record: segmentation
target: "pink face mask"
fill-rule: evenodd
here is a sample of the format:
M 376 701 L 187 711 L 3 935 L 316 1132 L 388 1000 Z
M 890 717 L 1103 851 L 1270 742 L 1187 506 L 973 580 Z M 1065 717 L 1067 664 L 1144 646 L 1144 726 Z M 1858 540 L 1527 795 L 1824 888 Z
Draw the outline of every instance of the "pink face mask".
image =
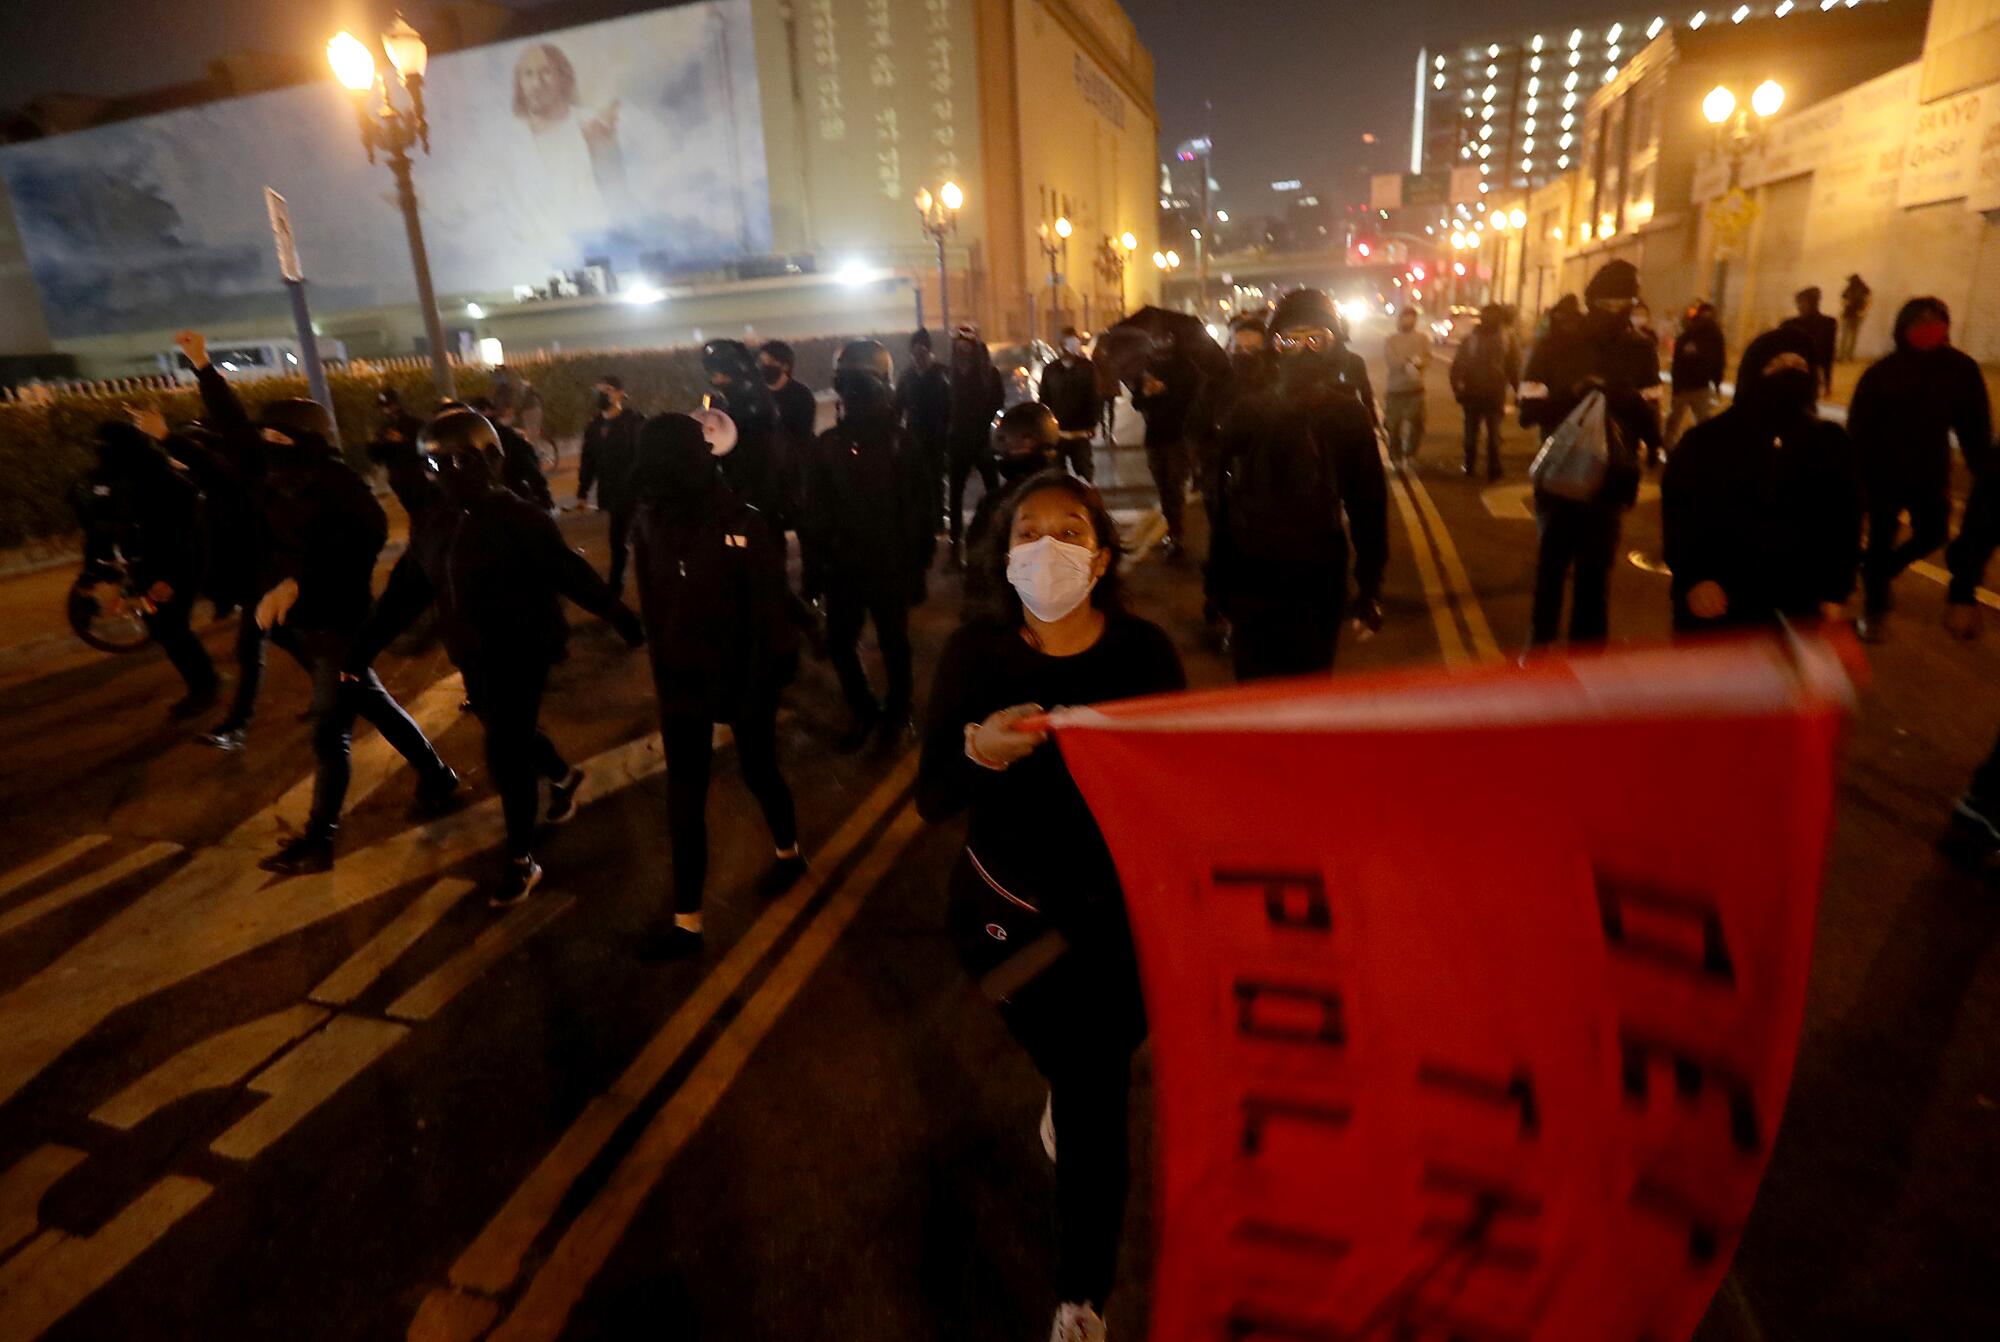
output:
M 1949 340 L 1949 323 L 1933 317 L 1914 322 L 1907 332 L 1907 342 L 1912 348 L 1922 351 L 1930 351 L 1945 345 Z

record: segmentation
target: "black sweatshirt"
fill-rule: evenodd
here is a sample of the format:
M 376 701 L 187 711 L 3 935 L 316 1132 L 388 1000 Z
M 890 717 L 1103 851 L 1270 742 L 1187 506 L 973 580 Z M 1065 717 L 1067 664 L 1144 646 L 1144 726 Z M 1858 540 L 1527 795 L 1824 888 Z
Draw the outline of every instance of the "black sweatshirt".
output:
M 966 758 L 964 729 L 999 710 L 1027 702 L 1051 708 L 1092 704 L 1184 689 L 1186 675 L 1170 639 L 1158 626 L 1130 614 L 1113 612 L 1098 643 L 1071 657 L 1049 657 L 1029 646 L 1018 629 L 993 620 L 965 625 L 950 638 L 942 654 L 931 696 L 916 794 L 919 813 L 934 823 L 970 810 L 967 845 L 993 880 L 1042 909 L 1068 935 L 1098 906 L 1121 895 L 1117 874 L 1101 832 L 1057 748 L 1051 741 L 1002 772 L 986 769 Z

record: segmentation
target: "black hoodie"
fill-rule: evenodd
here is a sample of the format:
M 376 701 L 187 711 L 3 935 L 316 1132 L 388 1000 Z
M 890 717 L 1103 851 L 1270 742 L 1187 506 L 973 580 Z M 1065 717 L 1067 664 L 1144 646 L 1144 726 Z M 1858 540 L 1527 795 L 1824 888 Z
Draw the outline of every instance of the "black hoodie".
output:
M 1975 476 L 1983 471 L 1991 446 L 1992 425 L 1989 398 L 1979 365 L 1966 353 L 1948 345 L 1927 351 L 1914 348 L 1907 339 L 1910 328 L 1933 308 L 1932 300 L 1917 299 L 1905 304 L 1894 323 L 1895 349 L 1864 372 L 1852 397 L 1848 423 L 1871 500 L 1889 507 L 1909 498 L 1939 495 L 1949 490 L 1951 467 L 1948 431 L 1956 434 L 1962 453 Z
M 1860 494 L 1853 447 L 1844 429 L 1814 414 L 1815 375 L 1801 370 L 1789 404 L 1764 375 L 1763 368 L 1780 353 L 1796 353 L 1810 365 L 1813 355 L 1809 337 L 1795 328 L 1781 328 L 1756 337 L 1743 356 L 1734 404 L 1719 416 L 1688 431 L 1670 457 L 1662 483 L 1662 519 L 1666 561 L 1671 569 L 1675 627 L 1683 632 L 1769 623 L 1779 615 L 1811 617 L 1822 603 L 1842 603 L 1851 593 L 1860 552 Z M 1699 620 L 1687 609 L 1688 592 L 1706 580 L 1720 584 L 1729 600 L 1726 615 L 1714 621 Z

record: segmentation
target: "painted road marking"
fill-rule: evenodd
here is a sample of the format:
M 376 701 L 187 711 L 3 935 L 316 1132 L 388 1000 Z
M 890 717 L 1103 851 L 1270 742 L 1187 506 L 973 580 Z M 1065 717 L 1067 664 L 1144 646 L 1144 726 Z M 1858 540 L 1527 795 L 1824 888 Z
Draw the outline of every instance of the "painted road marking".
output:
M 574 896 L 543 896 L 505 913 L 484 928 L 472 942 L 398 997 L 384 1013 L 394 1019 L 414 1022 L 430 1018 L 491 967 L 575 905 Z
M 169 1104 L 202 1091 L 234 1086 L 281 1050 L 325 1022 L 330 1012 L 301 1002 L 208 1037 L 172 1057 L 117 1094 L 90 1114 L 93 1120 L 121 1130 L 132 1129 Z
M 243 1161 L 251 1160 L 407 1035 L 407 1026 L 355 1016 L 335 1015 L 325 1026 L 252 1079 L 247 1088 L 268 1098 L 209 1145 L 216 1154 Z
M 605 1186 L 576 1217 L 530 1282 L 518 1305 L 492 1334 L 492 1342 L 553 1342 L 670 1164 L 733 1083 L 757 1047 L 851 923 L 866 898 L 925 824 L 907 804 L 878 843 L 807 927 L 665 1105 L 654 1115 L 630 1152 L 617 1164 Z
M 1952 578 L 1947 570 L 1931 562 L 1920 560 L 1910 565 L 1910 570 L 1938 584 L 1949 587 Z M 2000 596 L 1981 586 L 1975 593 L 1980 604 L 1996 609 L 2000 609 Z
M 447 879 L 430 886 L 308 994 L 308 1000 L 330 1006 L 344 1006 L 366 991 L 392 964 L 439 922 L 445 913 L 475 887 L 471 881 Z
M 1444 664 L 1450 667 L 1464 662 L 1468 656 L 1457 622 L 1452 613 L 1432 550 L 1423 530 L 1420 519 L 1406 489 L 1400 473 L 1388 470 L 1388 485 L 1404 524 L 1427 603 L 1435 625 Z
M 65 865 L 94 848 L 108 842 L 109 835 L 96 834 L 81 836 L 54 850 L 13 869 L 0 877 L 0 900 L 18 890 Z
M 0 915 L 0 936 L 4 936 L 63 908 L 113 885 L 182 851 L 181 845 L 170 842 L 155 842 L 124 856 L 106 866 L 20 904 Z
M 18 1342 L 35 1338 L 109 1281 L 204 1200 L 213 1189 L 204 1181 L 181 1175 L 168 1175 L 154 1184 L 95 1233 L 81 1237 L 54 1230 L 45 1230 L 0 1268 L 0 1336 Z
M 526 1255 L 556 1215 L 578 1178 L 596 1161 L 617 1131 L 657 1087 L 687 1049 L 817 895 L 827 874 L 838 870 L 913 783 L 919 757 L 912 751 L 878 784 L 813 858 L 814 866 L 801 882 L 762 913 L 638 1054 L 612 1086 L 588 1104 L 566 1132 L 450 1268 L 447 1287 L 431 1292 L 410 1329 L 411 1338 L 475 1337 L 498 1312 L 488 1301 L 468 1307 L 466 1291 L 495 1297 L 510 1289 Z
M 56 1144 L 45 1144 L 22 1157 L 0 1179 L 0 1254 L 4 1254 L 33 1234 L 39 1227 L 39 1204 L 50 1189 L 87 1157 L 84 1151 Z
M 1420 478 L 1413 471 L 1404 477 L 1409 490 L 1416 500 L 1440 559 L 1452 594 L 1470 637 L 1472 651 L 1481 660 L 1498 660 L 1502 655 L 1485 616 L 1466 568 L 1441 515 Z
M 1481 503 L 1489 514 L 1498 520 L 1532 523 L 1536 520 L 1533 505 L 1533 487 L 1529 483 L 1517 482 L 1489 486 L 1480 492 Z M 1636 503 L 1641 505 L 1657 500 L 1659 496 L 1659 484 L 1652 480 L 1642 480 Z

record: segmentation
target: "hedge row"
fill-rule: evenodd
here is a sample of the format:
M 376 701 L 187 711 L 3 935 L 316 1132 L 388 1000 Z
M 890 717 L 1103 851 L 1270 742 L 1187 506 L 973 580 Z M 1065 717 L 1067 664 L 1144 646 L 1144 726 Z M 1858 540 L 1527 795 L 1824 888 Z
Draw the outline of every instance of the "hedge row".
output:
M 60 394 L 46 403 L 0 402 L 0 541 L 0 550 L 66 536 L 76 529 L 69 501 L 72 486 L 92 464 L 94 432 L 100 421 L 122 417 L 124 406 L 154 406 L 176 425 L 200 415 L 199 395 L 192 386 L 154 390 L 134 384 L 131 390 L 94 389 Z M 706 386 L 697 348 L 539 353 L 512 362 L 511 368 L 538 388 L 544 404 L 543 432 L 550 438 L 568 438 L 580 434 L 590 415 L 595 382 L 606 373 L 621 377 L 633 404 L 646 414 L 695 408 Z M 437 403 L 428 363 L 400 359 L 388 366 L 364 365 L 328 371 L 328 383 L 345 450 L 358 469 L 370 469 L 362 450 L 376 423 L 375 397 L 383 386 L 394 386 L 411 412 L 421 414 Z M 797 374 L 811 386 L 825 387 L 841 338 L 796 340 Z M 242 382 L 237 390 L 253 415 L 268 400 L 308 395 L 302 375 Z M 491 393 L 493 375 L 483 366 L 458 365 L 453 368 L 457 396 L 467 400 Z M 904 338 L 883 336 L 900 357 Z

